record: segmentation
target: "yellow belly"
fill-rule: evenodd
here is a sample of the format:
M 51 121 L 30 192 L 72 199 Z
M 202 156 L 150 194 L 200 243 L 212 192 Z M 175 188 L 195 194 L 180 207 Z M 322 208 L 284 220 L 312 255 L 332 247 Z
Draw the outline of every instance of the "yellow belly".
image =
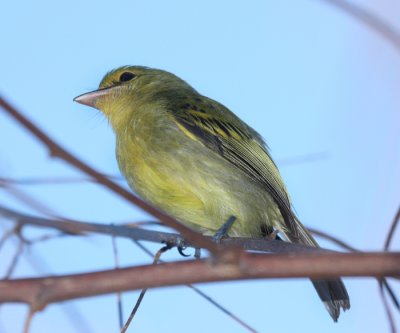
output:
M 151 137 L 144 135 L 128 135 L 117 138 L 117 158 L 121 172 L 124 174 L 129 184 L 142 198 L 170 214 L 180 221 L 193 227 L 206 234 L 214 234 L 231 215 L 237 218 L 229 234 L 231 236 L 244 236 L 257 237 L 261 235 L 262 224 L 266 224 L 279 230 L 282 219 L 278 208 L 267 191 L 251 180 L 246 174 L 200 143 L 190 140 L 177 130 L 172 136 L 158 140 L 156 135 Z

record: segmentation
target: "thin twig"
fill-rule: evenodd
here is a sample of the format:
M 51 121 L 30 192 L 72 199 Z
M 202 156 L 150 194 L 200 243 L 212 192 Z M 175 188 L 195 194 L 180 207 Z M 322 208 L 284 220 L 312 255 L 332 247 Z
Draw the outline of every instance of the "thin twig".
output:
M 385 251 L 389 250 L 390 245 L 394 235 L 396 229 L 400 222 L 400 207 L 399 207 L 395 215 L 390 227 L 386 240 L 384 246 Z
M 25 244 L 22 239 L 19 239 L 19 240 L 16 251 L 15 252 L 13 256 L 10 264 L 4 277 L 2 278 L 6 280 L 10 278 L 14 271 L 20 258 L 22 253 L 24 249 Z
M 397 309 L 400 310 L 400 306 L 396 296 L 388 283 L 387 279 L 383 278 L 379 280 L 378 279 L 381 298 L 383 303 L 390 326 L 392 333 L 396 333 L 397 331 L 392 312 L 390 308 L 389 303 L 386 296 L 385 291 L 386 290 L 392 302 Z M 384 245 L 384 251 L 388 251 L 396 229 L 399 223 L 400 219 L 400 207 L 399 207 L 394 217 L 389 229 Z
M 254 333 L 258 333 L 256 330 L 241 319 L 230 311 L 228 310 L 217 302 L 212 298 L 196 287 L 190 284 L 187 284 L 188 287 L 201 296 L 216 307 L 227 315 L 250 332 Z
M 68 304 L 70 305 L 62 307 L 62 308 L 72 325 L 77 331 L 92 332 L 92 330 L 86 320 L 81 314 L 72 304 Z M 71 235 L 71 233 L 68 234 L 62 231 L 59 235 L 46 235 L 42 236 L 32 239 L 26 239 L 22 233 L 22 229 L 23 225 L 17 222 L 14 228 L 10 231 L 17 236 L 16 239 L 19 242 L 17 246 L 18 248 L 24 244 L 29 245 L 58 237 L 63 237 L 67 235 Z M 58 215 L 51 208 L 24 192 L 18 190 L 18 195 L 14 196 L 19 200 L 27 204 L 33 209 L 37 211 L 41 212 L 48 216 L 52 215 L 56 216 Z M 10 268 L 16 265 L 16 262 L 10 266 L 8 275 L 11 275 L 14 268 Z M 35 255 L 35 260 L 36 266 L 38 263 L 38 255 Z M 29 257 L 28 263 L 29 261 L 32 264 L 33 257 Z M 74 233 L 74 235 L 83 235 L 78 233 Z M 40 264 L 43 265 L 43 259 Z M 43 272 L 43 269 L 39 270 Z M 8 190 L 10 187 L 8 185 Z M 18 255 L 17 259 L 20 257 Z
M 381 279 L 382 281 L 383 286 L 386 290 L 393 303 L 393 304 L 396 308 L 396 309 L 400 311 L 400 305 L 399 301 L 396 296 L 393 290 L 389 284 L 390 283 L 386 280 L 388 279 Z
M 21 225 L 17 224 L 3 234 L 0 239 L 0 250 L 7 240 L 16 233 L 17 229 L 19 229 Z
M 131 322 L 136 314 L 144 297 L 146 292 L 147 292 L 147 288 L 143 288 L 141 291 L 136 303 L 128 319 L 123 327 L 120 332 L 121 333 L 125 333 L 129 326 L 130 326 Z M 160 258 L 162 254 L 163 253 L 171 248 L 171 247 L 167 245 L 165 246 L 164 246 L 158 250 L 154 257 L 153 264 L 154 266 L 158 263 Z
M 63 311 L 68 320 L 70 324 L 74 329 L 75 332 L 83 332 L 87 333 L 94 332 L 93 328 L 90 325 L 86 318 L 75 305 L 75 302 L 64 303 L 60 308 L 62 312 Z M 24 256 L 27 261 L 36 272 L 51 271 L 48 265 L 41 256 L 37 253 L 33 254 L 35 255 Z M 33 248 L 30 248 L 30 252 L 33 251 Z
M 346 13 L 359 21 L 369 28 L 377 33 L 390 43 L 400 52 L 400 34 L 394 27 L 390 25 L 385 21 L 376 15 L 361 7 L 352 2 L 344 0 L 323 0 L 326 2 Z
M 121 292 L 117 292 L 117 299 L 119 326 L 120 330 L 123 326 L 123 310 L 122 303 Z M 115 267 L 117 269 L 119 269 L 119 258 L 115 235 L 111 237 L 112 241 L 113 252 Z
M 33 226 L 57 229 L 67 233 L 76 234 L 81 234 L 90 232 L 123 237 L 131 239 L 148 241 L 158 243 L 177 245 L 182 243 L 182 236 L 178 234 L 143 229 L 136 227 L 130 227 L 115 225 L 108 225 L 96 223 L 81 222 L 69 220 L 63 220 L 44 218 L 23 214 L 0 205 L 0 216 L 8 217 L 15 221 L 23 225 L 29 225 Z M 220 243 L 230 246 L 240 247 L 248 250 L 268 252 L 277 252 L 281 253 L 286 252 L 302 252 L 313 253 L 328 252 L 328 250 L 280 241 L 261 238 L 257 239 L 251 238 L 223 238 Z M 198 247 L 185 241 L 185 246 L 190 247 Z M 203 237 L 211 241 L 212 237 Z
M 186 286 L 195 292 L 200 296 L 213 305 L 221 311 L 227 315 L 233 320 L 237 322 L 238 324 L 242 326 L 250 332 L 254 333 L 258 333 L 255 329 L 241 319 L 236 315 L 223 306 L 208 295 L 193 285 L 191 284 L 186 284 Z M 154 257 L 154 256 L 151 251 L 146 248 L 145 246 L 138 241 L 137 240 L 133 240 L 135 244 L 147 254 L 152 257 Z M 160 262 L 162 262 L 161 259 Z
M 386 311 L 390 310 L 390 308 L 386 306 L 387 300 L 385 297 L 385 292 L 381 289 L 386 289 L 387 292 L 392 302 L 397 309 L 400 310 L 400 306 L 396 296 L 390 286 L 386 278 L 377 279 L 381 292 L 380 290 L 382 300 L 385 306 Z M 323 232 L 310 228 L 308 228 L 313 234 L 326 239 L 334 243 L 339 246 L 352 252 L 360 252 L 360 251 L 337 238 Z M 387 313 L 389 321 L 392 317 L 391 313 Z
M 307 227 L 307 228 L 310 232 L 316 236 L 323 238 L 330 241 L 335 244 L 344 249 L 348 250 L 352 252 L 360 252 L 360 250 L 358 250 L 352 246 L 337 238 L 333 236 L 319 230 L 313 228 Z
M 395 333 L 397 332 L 396 327 L 394 321 L 393 315 L 385 295 L 383 281 L 378 279 L 378 283 L 381 297 L 389 323 L 391 331 L 391 333 Z

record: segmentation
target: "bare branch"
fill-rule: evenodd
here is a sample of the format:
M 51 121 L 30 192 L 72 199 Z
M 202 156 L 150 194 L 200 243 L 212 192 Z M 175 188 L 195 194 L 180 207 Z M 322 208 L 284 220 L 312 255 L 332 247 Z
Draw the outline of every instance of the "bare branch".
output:
M 400 305 L 399 301 L 396 296 L 393 290 L 389 284 L 390 283 L 386 280 L 388 279 L 382 279 L 382 282 L 383 286 L 387 292 L 393 304 L 396 308 L 396 309 L 400 311 Z
M 6 280 L 0 281 L 0 302 L 21 302 L 30 304 L 32 310 L 40 310 L 50 303 L 63 301 L 71 299 L 137 289 L 205 282 L 265 278 L 299 278 L 304 277 L 316 279 L 331 278 L 342 276 L 369 276 L 373 277 L 400 276 L 400 253 L 330 253 L 308 254 L 259 254 L 242 252 L 239 256 L 226 262 L 220 261 L 216 264 L 209 260 L 194 260 L 133 267 L 129 268 L 74 275 L 24 279 Z
M 392 312 L 391 312 L 389 304 L 386 298 L 385 291 L 385 289 L 388 290 L 387 287 L 384 286 L 384 282 L 385 280 L 378 279 L 378 283 L 380 292 L 380 294 L 384 307 L 389 323 L 391 331 L 391 333 L 396 333 L 396 329 Z
M 208 295 L 193 285 L 191 284 L 186 284 L 186 286 L 202 297 L 213 305 L 228 316 L 233 320 L 250 332 L 254 333 L 258 332 L 248 324 L 241 319 L 236 315 L 220 304 Z M 149 250 L 138 241 L 134 240 L 133 240 L 137 246 L 141 249 L 147 254 L 152 257 L 154 257 L 154 256 L 150 250 Z M 164 262 L 160 260 L 159 260 L 159 262 Z
M 234 321 L 236 322 L 250 332 L 254 333 L 258 332 L 252 327 L 241 319 L 236 315 L 220 304 L 204 292 L 195 286 L 191 284 L 186 284 L 186 286 L 202 297 L 217 308 L 228 316 Z M 152 257 L 154 257 L 153 253 L 140 243 L 139 241 L 133 240 L 136 245 L 143 251 L 147 254 Z M 159 260 L 159 262 L 164 262 L 160 260 Z
M 73 234 L 81 234 L 87 232 L 97 233 L 127 238 L 137 240 L 142 240 L 151 242 L 168 244 L 176 246 L 182 242 L 182 238 L 179 234 L 147 230 L 136 227 L 131 227 L 115 225 L 108 225 L 96 223 L 81 222 L 69 220 L 62 220 L 43 218 L 33 216 L 20 213 L 10 209 L 0 206 L 0 216 L 8 217 L 16 221 L 22 225 L 28 225 L 40 227 L 52 228 Z M 233 246 L 255 251 L 272 252 L 286 253 L 290 252 L 305 253 L 315 253 L 328 252 L 328 250 L 280 241 L 261 238 L 256 239 L 252 238 L 241 238 L 230 238 L 222 239 L 221 243 L 228 246 Z M 196 247 L 192 244 L 185 241 L 185 246 L 192 247 Z M 204 237 L 207 239 L 211 241 L 211 237 Z
M 131 192 L 120 186 L 73 155 L 57 143 L 46 134 L 8 102 L 0 96 L 0 105 L 5 111 L 49 149 L 51 156 L 58 157 L 92 178 L 127 201 L 144 210 L 165 224 L 177 230 L 189 241 L 193 244 L 199 247 L 205 248 L 215 255 L 222 251 L 222 247 L 182 224 L 169 215 L 159 210 L 138 197 Z
M 18 241 L 18 245 L 14 254 L 12 258 L 11 262 L 3 279 L 9 279 L 13 273 L 23 252 L 25 245 L 26 245 L 22 239 L 19 239 Z
M 352 252 L 358 252 L 360 251 L 350 245 L 339 239 L 333 236 L 319 230 L 312 228 L 307 227 L 307 228 L 310 232 L 316 236 L 326 239 L 339 246 L 343 248 Z
M 236 315 L 220 304 L 208 295 L 193 285 L 191 284 L 187 284 L 186 286 L 190 288 L 199 295 L 205 299 L 232 319 L 233 320 L 250 332 L 254 333 L 258 333 L 255 329 L 241 319 Z
M 120 330 L 123 326 L 123 311 L 122 300 L 122 296 L 121 292 L 119 292 L 116 294 L 117 298 L 118 315 L 119 325 Z M 118 269 L 120 268 L 119 261 L 118 247 L 117 246 L 116 239 L 113 235 L 111 238 L 112 240 L 112 244 L 114 260 L 115 268 Z
M 363 8 L 355 4 L 345 0 L 323 0 L 326 2 L 348 14 L 356 19 L 361 22 L 369 28 L 377 33 L 390 43 L 400 52 L 400 33 L 392 26 L 374 14 Z
M 121 333 L 125 333 L 128 328 L 129 327 L 137 312 L 146 293 L 148 288 L 143 288 L 131 313 L 125 324 L 122 328 L 120 332 Z M 165 252 L 171 249 L 167 244 L 166 246 L 164 246 L 160 249 L 157 252 L 154 256 L 153 261 L 153 265 L 155 265 L 159 263 L 161 255 Z
M 87 319 L 76 306 L 74 302 L 70 302 L 60 307 L 60 310 L 63 311 L 71 326 L 74 328 L 73 331 L 78 332 L 82 332 L 89 333 L 94 332 Z M 30 255 L 24 257 L 27 261 L 36 272 L 50 271 L 49 267 L 45 261 L 40 255 L 39 253 L 35 253 L 32 255 L 33 248 L 31 246 L 29 249 Z M 3 331 L 0 326 L 0 332 L 4 332 Z

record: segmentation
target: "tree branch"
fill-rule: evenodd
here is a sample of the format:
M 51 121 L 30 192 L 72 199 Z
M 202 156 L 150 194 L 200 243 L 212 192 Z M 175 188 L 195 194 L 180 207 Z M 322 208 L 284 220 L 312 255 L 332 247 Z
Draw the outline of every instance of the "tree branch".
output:
M 69 220 L 63 220 L 44 218 L 23 214 L 0 205 L 0 216 L 7 217 L 17 222 L 20 226 L 29 225 L 37 227 L 52 228 L 71 234 L 96 233 L 127 238 L 137 240 L 141 240 L 159 243 L 169 244 L 175 246 L 182 243 L 183 240 L 181 235 L 174 233 L 147 230 L 136 227 L 131 227 L 115 225 L 110 225 L 95 223 L 81 222 Z M 280 241 L 263 238 L 254 239 L 250 238 L 235 237 L 222 239 L 221 243 L 230 247 L 239 247 L 247 250 L 267 252 L 284 253 L 294 252 L 301 253 L 318 253 L 333 252 L 333 251 Z M 198 247 L 192 244 L 184 240 L 185 247 Z M 204 237 L 208 240 L 212 241 L 212 237 Z
M 308 254 L 258 254 L 242 252 L 240 256 L 228 262 L 220 262 L 216 265 L 212 260 L 196 260 L 132 267 L 123 269 L 109 270 L 83 274 L 11 280 L 0 281 L 0 302 L 17 302 L 28 303 L 34 311 L 42 309 L 48 304 L 78 298 L 137 289 L 205 282 L 265 278 L 300 278 L 304 277 L 316 279 L 343 276 L 369 276 L 373 277 L 400 276 L 400 253 L 330 253 Z

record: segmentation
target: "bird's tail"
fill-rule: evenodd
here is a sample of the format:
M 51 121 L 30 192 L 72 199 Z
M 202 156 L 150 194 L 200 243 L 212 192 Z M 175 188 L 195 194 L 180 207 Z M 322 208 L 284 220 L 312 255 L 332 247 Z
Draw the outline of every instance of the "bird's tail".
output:
M 320 298 L 323 302 L 327 310 L 335 322 L 336 322 L 340 314 L 340 309 L 347 310 L 350 308 L 350 303 L 347 291 L 341 279 L 337 278 L 338 279 L 318 280 L 311 280 Z M 289 232 L 283 234 L 292 242 L 317 247 L 319 247 L 319 245 L 302 224 L 295 216 L 293 216 L 296 222 L 298 234 L 294 235 Z

